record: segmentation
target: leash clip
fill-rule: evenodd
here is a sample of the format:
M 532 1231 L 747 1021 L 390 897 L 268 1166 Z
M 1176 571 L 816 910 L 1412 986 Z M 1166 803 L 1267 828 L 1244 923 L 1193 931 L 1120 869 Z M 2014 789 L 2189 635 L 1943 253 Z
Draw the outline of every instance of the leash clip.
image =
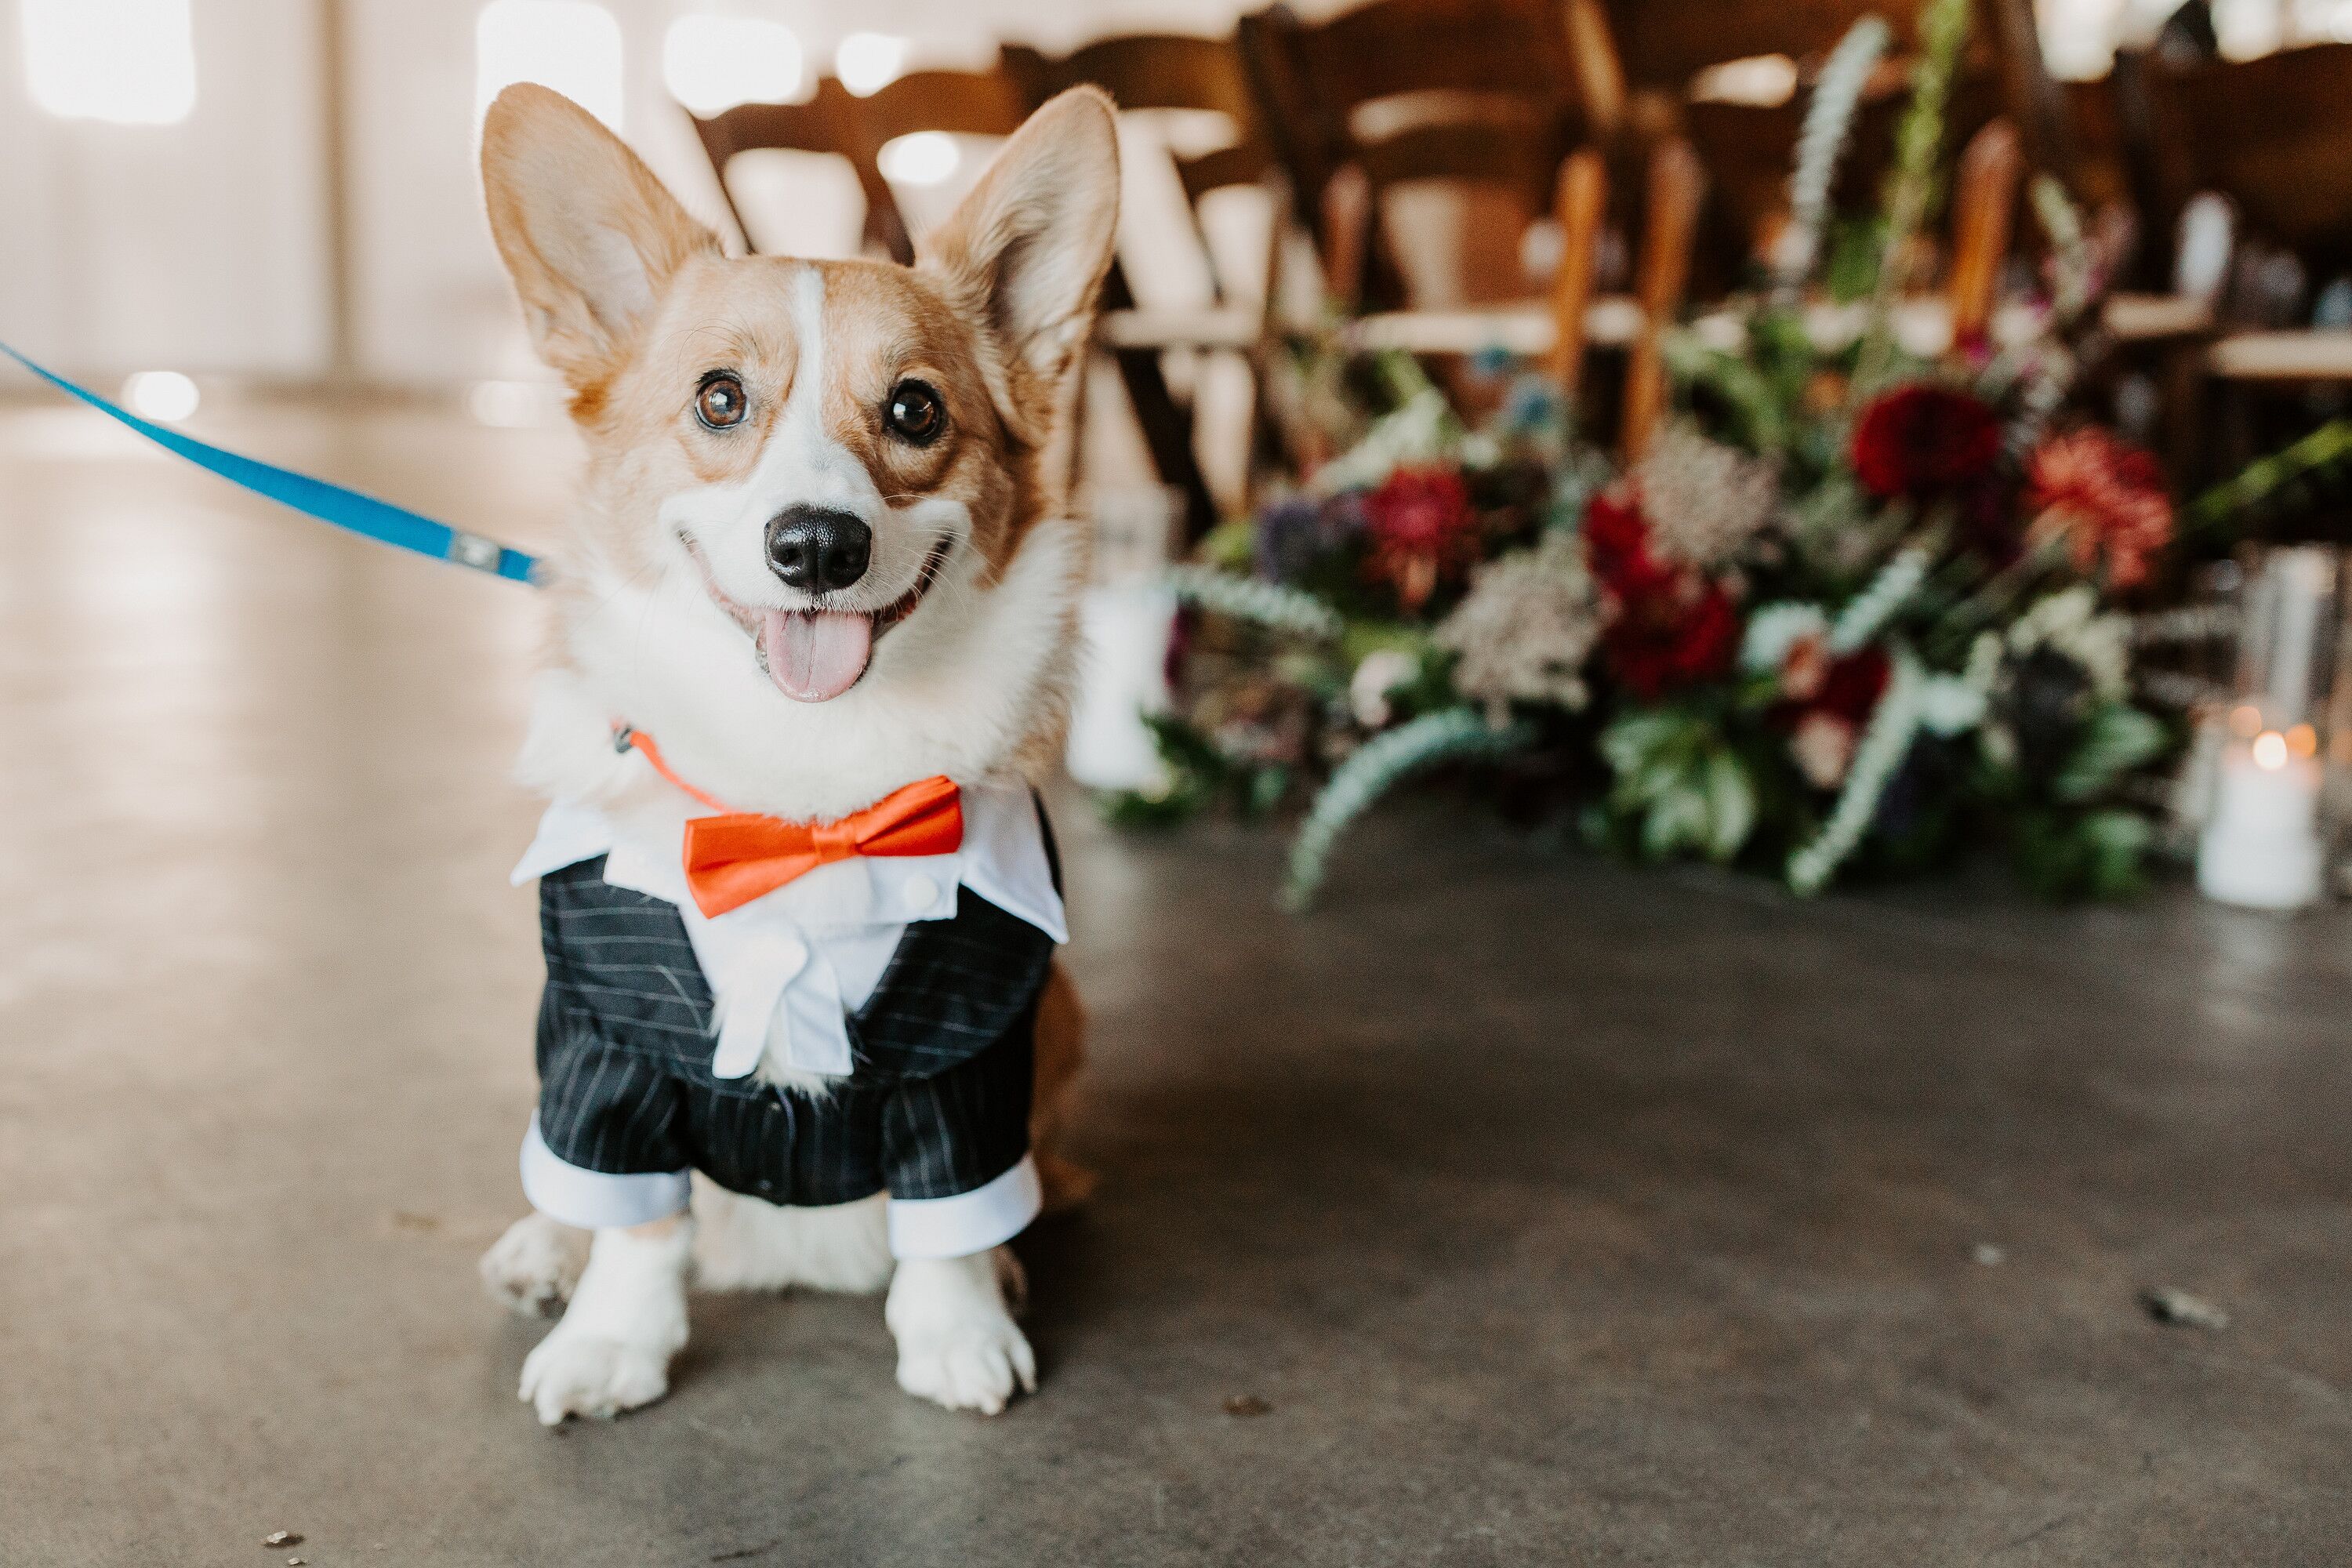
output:
M 452 528 L 445 558 L 454 563 L 493 574 L 499 573 L 503 554 L 503 548 L 498 542 L 478 534 Z

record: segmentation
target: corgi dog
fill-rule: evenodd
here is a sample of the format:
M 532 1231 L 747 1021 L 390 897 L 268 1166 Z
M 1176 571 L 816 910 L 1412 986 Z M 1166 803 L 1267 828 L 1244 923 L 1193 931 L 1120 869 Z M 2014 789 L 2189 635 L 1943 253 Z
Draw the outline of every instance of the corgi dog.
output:
M 1060 1109 L 1081 1058 L 1079 1007 L 1058 963 L 1059 875 L 1034 791 L 1058 759 L 1072 679 L 1087 540 L 1066 513 L 1055 459 L 1113 247 L 1119 179 L 1114 115 L 1103 93 L 1074 89 L 1036 111 L 913 265 L 728 257 L 617 137 L 559 93 L 521 84 L 490 106 L 480 142 L 488 219 L 540 355 L 563 378 L 589 458 L 582 495 L 552 580 L 553 655 L 540 680 L 518 775 L 553 803 L 519 878 L 540 876 L 551 977 L 540 1025 L 541 1102 L 522 1157 L 532 1209 L 481 1260 L 494 1296 L 561 1320 L 527 1358 L 519 1393 L 543 1423 L 614 1415 L 661 1397 L 688 1331 L 688 1287 L 882 1291 L 902 1387 L 944 1406 L 993 1414 L 1036 1384 L 1034 1353 L 1011 1313 L 1022 1279 L 1005 1240 L 1038 1211 L 1076 1200 L 1088 1178 L 1053 1151 Z

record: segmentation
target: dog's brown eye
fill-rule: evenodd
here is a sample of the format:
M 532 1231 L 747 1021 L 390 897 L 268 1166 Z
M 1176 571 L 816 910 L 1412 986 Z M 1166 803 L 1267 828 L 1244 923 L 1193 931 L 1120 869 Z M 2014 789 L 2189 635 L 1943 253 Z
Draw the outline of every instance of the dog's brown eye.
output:
M 730 373 L 717 373 L 705 378 L 698 392 L 695 407 L 698 418 L 705 426 L 716 430 L 728 428 L 741 423 L 748 409 L 748 397 L 740 380 Z
M 925 446 L 936 438 L 944 426 L 944 406 L 936 390 L 924 382 L 910 379 L 902 381 L 892 390 L 885 408 L 886 422 L 892 433 L 913 445 Z

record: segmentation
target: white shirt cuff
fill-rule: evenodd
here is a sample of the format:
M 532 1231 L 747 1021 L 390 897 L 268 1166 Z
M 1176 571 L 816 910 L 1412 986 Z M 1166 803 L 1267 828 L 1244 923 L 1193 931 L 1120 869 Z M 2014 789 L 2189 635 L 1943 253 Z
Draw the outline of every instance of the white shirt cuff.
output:
M 1042 1185 L 1033 1157 L 1025 1153 L 1017 1164 L 978 1189 L 943 1198 L 902 1200 L 893 1197 L 887 1205 L 887 1231 L 892 1255 L 898 1259 L 959 1258 L 986 1251 L 1017 1236 L 1039 1215 L 1043 1205 Z
M 521 1182 L 527 1198 L 539 1212 L 565 1224 L 586 1229 L 624 1228 L 650 1223 L 688 1210 L 690 1198 L 690 1177 L 688 1172 L 615 1174 L 593 1171 L 564 1162 L 544 1142 L 535 1115 L 520 1153 Z

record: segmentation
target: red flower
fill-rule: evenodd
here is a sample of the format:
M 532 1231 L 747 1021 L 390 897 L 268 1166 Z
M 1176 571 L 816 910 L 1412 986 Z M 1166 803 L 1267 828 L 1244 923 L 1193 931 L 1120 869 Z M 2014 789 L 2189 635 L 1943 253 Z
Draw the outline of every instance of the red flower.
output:
M 2032 537 L 2063 539 L 2078 571 L 2088 576 L 2104 562 L 2109 586 L 2118 590 L 2132 588 L 2147 577 L 2150 558 L 2162 551 L 2173 537 L 2173 511 L 2159 466 L 2151 455 L 2099 428 L 2086 428 L 2050 438 L 2033 454 L 2029 469 L 2028 507 L 2036 515 L 2031 530 Z
M 1650 526 L 1636 499 L 1627 489 L 1622 489 L 1594 497 L 1588 508 L 1584 527 L 1589 566 L 1596 579 L 1612 594 L 1622 596 L 1637 595 L 1666 586 L 1679 574 L 1676 568 L 1661 560 L 1653 547 Z
M 1851 462 L 1864 489 L 1882 500 L 1903 496 L 1917 498 L 1955 489 L 1988 474 L 2000 454 L 2000 432 L 1994 412 L 1976 397 L 1932 385 L 1910 384 L 1878 397 L 1864 412 L 1852 436 Z
M 1834 789 L 1843 779 L 1864 726 L 1874 711 L 1891 676 L 1891 665 L 1885 652 L 1872 646 L 1841 657 L 1829 654 L 1825 637 L 1811 635 L 1794 643 L 1783 662 L 1780 677 L 1781 700 L 1770 710 L 1770 721 L 1790 733 L 1789 752 L 1809 783 L 1821 789 Z
M 1619 681 L 1643 701 L 1654 701 L 1669 690 L 1717 678 L 1730 668 L 1740 632 L 1738 614 L 1728 592 L 1694 570 L 1664 563 L 1653 549 L 1648 521 L 1629 492 L 1596 497 L 1588 509 L 1585 529 L 1589 566 L 1605 592 L 1612 613 L 1603 638 L 1603 649 Z
M 1874 713 L 1891 676 L 1891 664 L 1885 652 L 1874 647 L 1868 647 L 1832 660 L 1812 706 L 1859 726 Z
M 1421 609 L 1443 578 L 1461 576 L 1480 556 L 1479 524 L 1461 472 L 1448 467 L 1399 468 L 1363 500 L 1370 556 L 1367 566 L 1372 574 L 1393 584 L 1402 607 L 1409 613 Z

